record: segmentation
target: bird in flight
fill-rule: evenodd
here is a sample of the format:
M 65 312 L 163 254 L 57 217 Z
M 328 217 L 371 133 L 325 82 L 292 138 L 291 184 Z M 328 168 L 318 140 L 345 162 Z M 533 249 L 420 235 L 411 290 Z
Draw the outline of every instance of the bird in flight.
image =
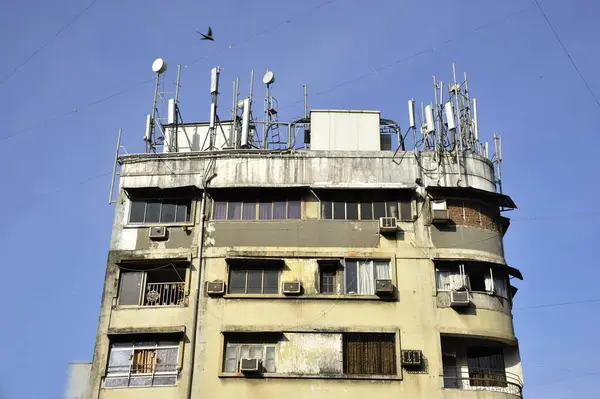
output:
M 206 34 L 204 34 L 198 31 L 196 31 L 198 34 L 202 36 L 201 40 L 207 40 L 214 41 L 214 39 L 212 35 L 212 30 L 209 26 L 208 31 L 208 33 Z

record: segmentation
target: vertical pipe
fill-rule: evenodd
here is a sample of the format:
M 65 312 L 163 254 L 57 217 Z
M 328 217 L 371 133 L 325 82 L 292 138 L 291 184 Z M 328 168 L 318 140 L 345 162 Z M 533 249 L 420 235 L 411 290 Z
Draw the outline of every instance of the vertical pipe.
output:
M 229 131 L 229 141 L 228 146 L 236 148 L 237 146 L 235 142 L 234 144 L 235 126 L 235 121 L 237 113 L 236 110 L 237 105 L 236 96 L 237 84 L 237 80 L 233 81 L 232 102 L 232 110 L 231 123 Z
M 308 113 L 307 96 L 307 86 L 305 83 L 303 86 L 304 110 L 304 117 L 305 119 L 308 117 Z
M 119 128 L 118 132 L 117 147 L 116 145 L 115 157 L 113 166 L 111 183 L 110 188 L 109 201 L 109 205 L 113 203 L 113 199 L 114 181 L 115 178 L 118 159 L 119 152 L 120 148 L 120 144 L 122 132 L 122 128 Z

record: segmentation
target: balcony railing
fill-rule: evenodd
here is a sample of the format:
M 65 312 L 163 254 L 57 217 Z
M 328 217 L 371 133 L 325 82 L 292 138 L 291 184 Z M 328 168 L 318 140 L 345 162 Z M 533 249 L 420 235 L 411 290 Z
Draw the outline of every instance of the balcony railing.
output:
M 518 397 L 522 397 L 522 391 L 523 383 L 519 376 L 515 374 L 496 369 L 490 369 L 458 368 L 444 367 L 443 372 L 444 388 L 449 389 L 476 390 L 480 390 L 500 392 L 514 395 Z
M 175 306 L 184 304 L 185 298 L 185 286 L 183 282 L 178 283 L 147 283 L 143 302 L 143 306 Z

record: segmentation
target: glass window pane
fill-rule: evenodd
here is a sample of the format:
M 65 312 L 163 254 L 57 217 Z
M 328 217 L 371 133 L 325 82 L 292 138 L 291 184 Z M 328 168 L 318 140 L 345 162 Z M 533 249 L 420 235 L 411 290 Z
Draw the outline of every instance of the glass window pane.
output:
M 333 204 L 333 219 L 340 220 L 345 220 L 346 217 L 345 212 L 345 202 L 339 201 L 335 201 Z
M 145 223 L 159 223 L 160 219 L 161 203 L 157 202 L 148 202 L 146 206 Z
M 273 219 L 285 219 L 286 217 L 286 201 L 274 201 L 273 208 Z
M 349 220 L 358 220 L 358 203 L 356 202 L 347 202 L 346 205 L 346 213 L 347 211 L 346 219 Z
M 262 361 L 263 355 L 263 346 L 251 346 L 250 349 L 250 358 L 254 358 L 261 359 Z
M 398 218 L 399 217 L 398 212 L 398 202 L 396 201 L 387 201 L 386 203 L 387 211 L 386 217 L 394 217 Z
M 129 222 L 132 223 L 143 223 L 144 221 L 145 208 L 146 204 L 144 201 L 131 201 L 130 215 Z
M 247 287 L 247 294 L 258 294 L 262 293 L 262 270 L 248 270 Z
M 386 206 L 384 201 L 380 201 L 378 202 L 374 202 L 373 205 L 374 211 L 374 215 L 373 215 L 376 220 L 382 217 L 386 217 Z
M 175 222 L 176 206 L 177 206 L 176 202 L 164 202 L 162 205 L 162 209 L 160 218 L 160 222 L 163 223 L 171 223 Z
M 176 372 L 178 364 L 178 348 L 169 348 L 165 349 L 156 349 L 156 365 L 155 372 Z
M 276 365 L 275 360 L 276 362 L 275 353 L 275 347 L 273 346 L 267 346 L 266 349 L 266 358 L 263 364 L 266 372 L 268 372 L 272 373 L 276 372 Z
M 332 219 L 332 202 L 330 201 L 322 201 L 321 204 L 321 218 L 329 220 Z
M 256 220 L 256 203 L 254 202 L 244 202 L 243 205 L 243 210 L 242 219 L 245 220 Z
M 412 210 L 411 201 L 409 200 L 402 200 L 400 203 L 400 214 L 401 220 L 407 221 L 411 221 L 412 219 Z
M 238 269 L 230 269 L 229 274 L 229 284 L 228 282 L 229 293 L 245 293 L 246 279 L 246 271 Z
M 225 201 L 215 201 L 214 204 L 213 214 L 212 218 L 215 220 L 225 220 L 226 218 L 227 206 L 227 202 Z
M 345 289 L 347 294 L 356 294 L 358 291 L 357 287 L 358 287 L 357 261 L 346 261 L 345 266 Z
M 132 349 L 130 350 L 116 350 L 112 349 L 109 356 L 109 362 L 107 370 L 107 376 L 113 375 L 128 374 L 131 362 L 130 357 L 132 353 Z
M 233 372 L 231 373 L 237 372 L 237 364 L 238 366 L 237 358 L 233 358 L 235 359 L 226 359 L 224 363 L 224 372 Z
M 118 303 L 120 305 L 140 305 L 140 289 L 141 291 L 143 272 L 135 272 L 121 271 L 119 292 Z
M 177 380 L 177 376 L 175 375 L 155 375 L 154 378 L 153 386 L 167 386 L 176 385 Z
M 228 210 L 227 219 L 230 220 L 237 220 L 241 219 L 241 213 L 242 203 L 240 202 L 229 202 L 228 205 Z
M 301 201 L 291 200 L 293 201 L 288 201 L 288 219 L 300 219 L 301 217 Z
M 373 220 L 373 214 L 372 203 L 368 202 L 361 202 L 360 205 L 360 219 L 363 220 Z
M 259 219 L 262 220 L 271 220 L 273 217 L 273 205 L 271 201 L 267 202 L 260 202 L 259 205 Z
M 176 222 L 189 222 L 190 220 L 190 205 L 192 204 L 185 203 L 181 203 L 181 202 L 177 204 L 177 207 L 175 219 Z
M 105 381 L 105 387 L 126 387 L 129 383 L 129 378 L 127 377 L 116 377 L 118 378 L 110 377 L 109 379 L 108 375 Z
M 274 270 L 266 269 L 264 272 L 264 282 L 263 293 L 268 294 L 278 294 L 278 278 L 279 274 L 278 270 Z

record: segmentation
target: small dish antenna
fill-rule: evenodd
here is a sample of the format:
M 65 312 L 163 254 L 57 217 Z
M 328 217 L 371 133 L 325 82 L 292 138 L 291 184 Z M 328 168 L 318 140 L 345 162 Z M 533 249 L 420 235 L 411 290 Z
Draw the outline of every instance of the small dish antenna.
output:
M 267 85 L 274 83 L 275 79 L 274 73 L 271 71 L 267 71 L 264 76 L 263 79 L 263 83 Z
M 160 74 L 164 73 L 167 69 L 167 65 L 165 61 L 161 58 L 157 58 L 153 63 L 152 65 L 152 69 L 154 73 Z

